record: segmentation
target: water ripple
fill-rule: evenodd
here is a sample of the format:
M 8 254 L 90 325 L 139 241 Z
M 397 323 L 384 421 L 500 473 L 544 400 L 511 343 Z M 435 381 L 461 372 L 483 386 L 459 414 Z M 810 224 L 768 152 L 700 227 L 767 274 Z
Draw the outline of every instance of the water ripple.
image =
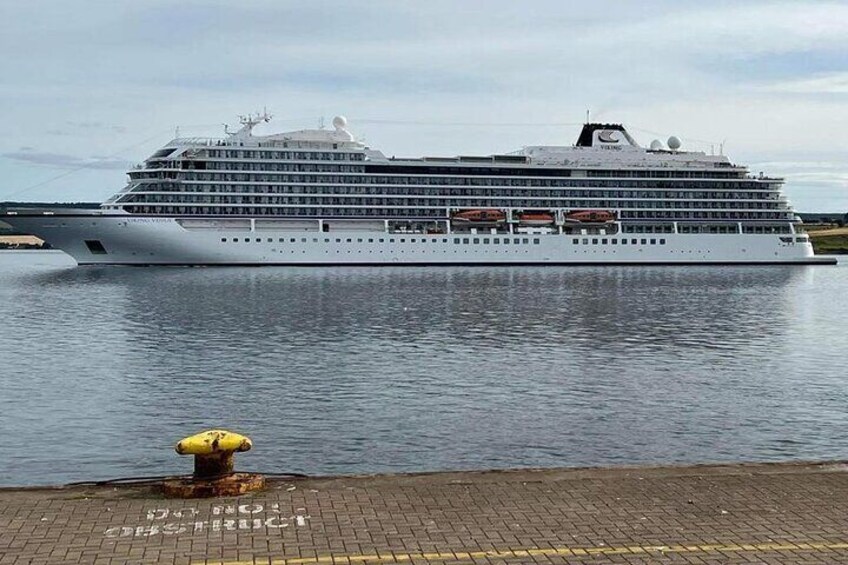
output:
M 191 464 L 174 456 L 170 446 L 182 436 L 209 426 L 231 427 L 252 435 L 257 448 L 241 458 L 244 466 L 274 471 L 298 471 L 314 474 L 508 467 L 844 458 L 848 449 L 848 397 L 841 369 L 848 343 L 844 330 L 848 267 L 366 268 L 75 268 L 59 253 L 0 253 L 0 352 L 4 370 L 0 382 L 0 429 L 5 430 L 0 484 L 48 483 L 188 470 Z

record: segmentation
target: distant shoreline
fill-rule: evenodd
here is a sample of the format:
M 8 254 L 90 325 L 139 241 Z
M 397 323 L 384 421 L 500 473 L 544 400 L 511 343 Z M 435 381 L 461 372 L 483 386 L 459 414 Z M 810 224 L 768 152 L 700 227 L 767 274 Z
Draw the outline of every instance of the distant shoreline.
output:
M 22 249 L 33 250 L 42 250 L 51 249 L 51 246 L 46 246 L 44 241 L 34 236 L 24 235 L 10 235 L 8 236 L 0 236 L 0 250 L 18 250 Z
M 848 254 L 848 227 L 841 227 L 834 225 L 805 225 L 804 227 L 809 236 L 815 252 L 818 255 L 844 255 Z

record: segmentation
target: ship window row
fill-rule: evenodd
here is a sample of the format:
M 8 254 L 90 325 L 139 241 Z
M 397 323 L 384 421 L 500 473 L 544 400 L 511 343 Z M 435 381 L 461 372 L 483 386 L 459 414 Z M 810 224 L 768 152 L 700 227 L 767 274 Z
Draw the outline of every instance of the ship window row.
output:
M 767 225 L 743 225 L 743 233 L 750 234 L 764 234 L 787 233 L 792 233 L 791 227 L 788 225 L 775 225 L 771 226 Z
M 502 237 L 424 237 L 420 238 L 412 237 L 331 238 L 305 237 L 296 238 L 246 237 L 222 237 L 220 242 L 245 243 L 306 243 L 310 241 L 314 243 L 324 242 L 369 244 L 382 243 L 436 244 L 441 243 L 446 244 L 451 241 L 455 244 L 517 245 L 540 244 L 540 238 L 512 237 L 500 236 Z
M 622 227 L 622 231 L 626 233 L 674 233 L 674 224 L 655 225 L 625 224 Z
M 572 238 L 572 244 L 577 245 L 589 245 L 628 245 L 628 238 Z M 642 239 L 631 238 L 629 241 L 629 245 L 666 245 L 666 239 L 662 238 L 640 238 Z
M 540 238 L 516 237 L 500 236 L 502 237 L 429 237 L 425 238 L 389 237 L 352 238 L 304 237 L 297 238 L 245 237 L 221 237 L 221 243 L 269 243 L 290 244 L 313 242 L 334 243 L 381 244 L 387 243 L 432 244 L 446 244 L 450 241 L 457 245 L 527 245 L 531 243 L 535 245 L 540 244 Z M 581 237 L 571 239 L 572 245 L 666 245 L 666 238 L 591 238 Z M 755 231 L 748 231 L 744 233 L 770 234 L 783 233 L 791 233 L 783 230 L 784 226 L 757 226 Z M 739 233 L 737 232 L 712 232 L 701 233 Z M 805 240 L 798 238 L 801 243 Z
M 475 176 L 479 175 L 502 176 L 506 175 L 513 176 L 570 176 L 574 169 L 586 170 L 587 174 L 592 173 L 601 173 L 605 171 L 573 167 L 568 169 L 560 168 L 534 167 L 503 167 L 493 168 L 489 167 L 445 166 L 378 164 L 368 164 L 369 172 L 391 174 L 420 176 L 425 175 L 456 175 Z M 702 171 L 685 171 L 690 178 L 744 178 L 745 170 L 726 171 L 704 170 Z M 614 171 L 628 174 L 622 176 L 629 176 L 633 175 L 648 178 L 667 178 L 676 176 L 681 169 L 661 170 L 640 169 Z
M 664 188 L 703 189 L 707 188 L 737 190 L 741 189 L 758 190 L 779 189 L 780 182 L 765 183 L 752 180 L 721 181 L 717 180 L 629 180 L 598 180 L 582 178 L 563 179 L 559 178 L 486 178 L 464 177 L 395 177 L 363 175 L 354 171 L 336 171 L 347 174 L 332 175 L 316 174 L 323 171 L 290 170 L 276 171 L 266 169 L 254 171 L 232 172 L 201 172 L 197 170 L 135 170 L 128 172 L 133 180 L 150 179 L 160 179 L 243 182 L 254 184 L 263 182 L 284 183 L 307 183 L 322 184 L 414 186 L 418 187 L 437 186 L 514 187 L 576 187 L 599 188 Z M 305 173 L 299 175 L 291 172 Z
M 792 220 L 794 213 L 790 212 L 728 212 L 676 211 L 672 214 L 665 212 L 643 211 L 630 211 L 624 210 L 619 214 L 619 218 L 623 220 L 638 219 L 652 219 L 672 221 L 677 220 L 700 220 L 704 219 L 717 220 Z
M 354 173 L 360 173 L 364 172 L 364 167 L 356 165 L 345 165 L 281 164 L 275 163 L 267 164 L 255 163 L 257 164 L 232 162 L 210 162 L 205 164 L 206 170 L 243 171 L 266 172 L 272 171 L 277 172 L 299 172 Z M 194 167 L 192 162 L 183 162 L 182 169 L 190 170 L 204 167 Z
M 357 208 L 327 207 L 266 207 L 244 206 L 180 206 L 147 204 L 145 205 L 127 205 L 123 208 L 130 213 L 147 214 L 223 215 L 327 218 L 336 217 L 380 218 L 431 218 L 446 219 L 445 209 L 433 208 Z M 660 220 L 664 221 L 687 220 L 791 220 L 794 214 L 788 213 L 758 212 L 676 212 L 672 214 L 661 212 L 629 211 L 625 210 L 618 216 L 623 220 Z
M 244 163 L 237 161 L 217 161 L 150 159 L 146 160 L 144 167 L 129 171 L 134 175 L 154 174 L 161 169 L 169 170 L 163 172 L 172 172 L 171 170 L 217 170 L 269 172 L 293 172 L 314 173 L 318 172 L 339 173 L 365 173 L 364 165 L 356 164 L 316 163 L 303 162 L 281 163 Z
M 307 208 L 287 207 L 222 206 L 178 206 L 150 204 L 143 205 L 125 205 L 123 209 L 132 214 L 170 215 L 228 215 L 251 216 L 296 217 L 329 218 L 367 218 L 371 219 L 412 218 L 429 218 L 442 219 L 446 216 L 444 209 L 421 209 L 401 208 L 397 209 L 379 208 L 339 208 L 311 207 Z
M 590 169 L 585 171 L 588 177 L 638 177 L 661 178 L 677 177 L 690 178 L 739 178 L 745 171 L 715 171 L 711 170 L 705 171 L 661 170 L 635 170 L 631 169 L 621 170 L 594 170 Z
M 588 199 L 579 200 L 481 199 L 391 198 L 325 196 L 269 196 L 247 195 L 180 194 L 130 193 L 121 198 L 120 202 L 141 202 L 202 204 L 206 203 L 221 204 L 296 205 L 347 205 L 370 206 L 425 206 L 459 208 L 475 207 L 490 208 L 531 208 L 536 207 L 561 208 L 662 209 L 675 210 L 680 209 L 777 210 L 784 210 L 788 208 L 779 202 L 769 201 L 658 200 L 654 201 L 636 200 L 610 200 Z
M 408 188 L 404 187 L 342 186 L 330 184 L 309 185 L 251 184 L 219 184 L 179 182 L 159 182 L 153 183 L 139 182 L 133 186 L 132 192 L 234 193 L 239 194 L 292 194 L 379 195 L 432 197 L 437 196 L 479 196 L 536 197 L 583 197 L 665 199 L 679 198 L 745 200 L 776 200 L 781 197 L 778 191 L 703 190 L 707 188 L 724 188 L 704 186 L 691 187 L 687 190 L 667 190 L 660 188 L 653 188 L 649 190 L 600 190 L 596 189 L 572 190 L 552 190 L 529 188 L 514 189 L 510 188 L 459 188 L 443 187 L 439 188 L 419 187 Z
M 202 152 L 199 156 L 206 154 L 211 158 L 255 159 L 298 160 L 333 160 L 337 161 L 341 160 L 362 161 L 365 157 L 363 153 L 359 152 L 350 153 L 346 152 L 290 151 L 280 151 L 245 149 L 211 149 L 207 150 L 201 150 Z
M 453 189 L 430 193 L 406 189 L 373 189 L 326 186 L 295 186 L 283 187 L 271 185 L 244 186 L 232 185 L 189 185 L 173 183 L 136 183 L 127 192 L 142 194 L 163 193 L 166 197 L 169 193 L 206 196 L 220 194 L 228 196 L 246 196 L 268 194 L 280 194 L 300 197 L 314 194 L 341 197 L 376 196 L 424 198 L 467 197 L 542 198 L 591 198 L 659 200 L 699 200 L 785 202 L 778 193 L 691 191 L 629 191 L 569 190 L 562 191 L 542 190 Z
M 328 170 L 379 173 L 390 174 L 379 166 L 351 165 L 296 163 L 286 163 L 255 161 L 248 162 L 238 161 L 210 161 L 190 158 L 176 161 L 166 161 L 169 165 L 184 169 L 199 168 L 210 170 L 277 171 L 315 171 Z M 729 174 L 725 172 L 676 169 L 672 170 L 628 170 L 606 171 L 587 170 L 585 176 L 589 178 L 615 178 L 619 179 L 634 178 L 656 179 L 671 178 L 696 179 L 744 179 L 743 172 Z M 397 179 L 398 184 L 412 184 L 427 183 L 429 179 L 437 179 L 443 176 L 427 176 L 427 172 L 405 176 L 393 176 L 385 178 Z M 526 169 L 520 170 L 509 169 L 504 172 L 514 177 L 552 176 L 549 169 Z M 466 169 L 456 169 L 445 174 L 451 176 L 467 178 Z M 568 177 L 572 176 L 570 170 L 564 170 L 555 176 Z M 494 175 L 496 180 L 505 175 L 499 170 L 500 174 Z M 352 158 L 336 160 L 355 160 Z M 547 174 L 538 174 L 543 170 Z

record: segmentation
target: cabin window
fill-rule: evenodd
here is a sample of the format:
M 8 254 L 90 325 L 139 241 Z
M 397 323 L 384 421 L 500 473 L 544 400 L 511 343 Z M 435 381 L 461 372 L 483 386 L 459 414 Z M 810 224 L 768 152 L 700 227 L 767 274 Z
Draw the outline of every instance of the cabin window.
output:
M 474 244 L 478 244 L 480 243 L 480 239 L 478 238 L 474 238 L 473 241 Z
M 647 240 L 645 239 L 641 239 L 641 243 L 642 245 L 646 245 L 647 244 Z
M 462 243 L 464 244 L 468 244 L 469 242 L 469 238 L 463 238 Z
M 660 245 L 665 245 L 666 243 L 666 239 L 660 239 L 659 241 Z
M 592 244 L 598 244 L 598 239 L 594 238 L 592 240 Z
M 534 244 L 540 244 L 540 239 L 536 238 L 534 238 L 533 241 Z
M 227 238 L 221 238 L 222 243 L 223 242 L 227 242 Z
M 576 238 L 572 240 L 572 243 L 575 245 L 579 244 L 579 239 Z M 537 241 L 539 240 L 534 240 Z
M 455 243 L 453 244 L 458 244 L 460 243 L 460 239 L 458 238 L 454 238 L 453 242 Z
M 651 239 L 650 242 L 651 245 L 656 245 L 657 240 L 655 239 Z
M 638 241 L 637 239 L 631 239 L 631 244 L 633 245 L 637 245 Z
M 484 238 L 483 241 L 484 244 L 488 244 L 490 243 L 490 239 L 488 238 Z

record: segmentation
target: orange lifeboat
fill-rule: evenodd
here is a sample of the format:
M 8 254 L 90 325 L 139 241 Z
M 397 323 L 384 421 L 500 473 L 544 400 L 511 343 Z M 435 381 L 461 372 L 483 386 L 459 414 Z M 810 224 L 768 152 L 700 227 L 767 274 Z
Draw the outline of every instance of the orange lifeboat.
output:
M 523 212 L 518 215 L 519 222 L 524 225 L 533 226 L 544 226 L 554 223 L 554 216 L 547 212 Z
M 566 215 L 566 221 L 574 223 L 610 223 L 615 221 L 616 219 L 615 213 L 608 210 L 581 210 L 572 212 Z
M 455 213 L 452 217 L 452 221 L 473 224 L 496 224 L 503 223 L 506 219 L 504 211 L 493 209 L 482 209 L 480 210 L 468 210 Z

